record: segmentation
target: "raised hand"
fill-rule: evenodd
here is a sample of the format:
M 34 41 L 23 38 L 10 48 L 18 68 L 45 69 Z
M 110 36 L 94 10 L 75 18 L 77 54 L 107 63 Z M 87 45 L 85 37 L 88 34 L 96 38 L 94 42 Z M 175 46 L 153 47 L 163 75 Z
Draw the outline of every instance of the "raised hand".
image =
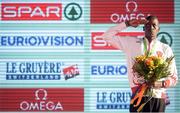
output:
M 125 22 L 127 26 L 137 27 L 141 24 L 146 24 L 148 21 L 144 19 L 139 20 L 135 19 L 133 19 Z

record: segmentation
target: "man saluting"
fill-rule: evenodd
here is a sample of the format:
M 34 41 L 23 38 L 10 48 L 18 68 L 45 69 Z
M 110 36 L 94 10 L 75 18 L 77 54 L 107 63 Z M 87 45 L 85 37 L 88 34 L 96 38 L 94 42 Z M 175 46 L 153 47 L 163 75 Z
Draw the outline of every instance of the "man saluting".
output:
M 133 67 L 134 63 L 133 59 L 137 56 L 142 55 L 146 52 L 150 53 L 151 55 L 156 56 L 161 55 L 164 59 L 169 58 L 172 56 L 174 56 L 171 48 L 167 45 L 157 40 L 157 35 L 160 29 L 158 18 L 155 16 L 149 16 L 144 20 L 137 20 L 135 19 L 124 22 L 121 23 L 116 26 L 112 27 L 108 30 L 102 35 L 99 37 L 102 37 L 106 42 L 110 44 L 114 47 L 118 49 L 121 49 L 126 54 L 128 67 L 128 77 L 130 85 L 132 92 L 133 96 L 135 94 L 139 87 L 139 86 L 143 84 L 141 80 L 135 76 L 132 70 L 132 65 Z M 134 106 L 134 105 L 137 101 L 136 99 L 130 106 L 130 112 L 137 112 L 139 107 L 144 103 L 146 102 L 145 106 L 140 110 L 143 112 L 165 112 L 166 102 L 166 90 L 168 87 L 175 86 L 178 80 L 176 66 L 175 61 L 173 58 L 171 65 L 170 63 L 169 69 L 171 74 L 167 77 L 154 82 L 154 83 L 148 85 L 151 85 L 153 94 L 149 100 L 150 96 L 151 95 L 143 95 L 143 96 L 139 105 L 138 106 Z M 144 24 L 143 31 L 144 29 L 145 35 L 143 38 L 131 37 L 115 37 L 116 34 L 129 27 L 129 26 L 136 27 L 140 25 L 138 24 Z

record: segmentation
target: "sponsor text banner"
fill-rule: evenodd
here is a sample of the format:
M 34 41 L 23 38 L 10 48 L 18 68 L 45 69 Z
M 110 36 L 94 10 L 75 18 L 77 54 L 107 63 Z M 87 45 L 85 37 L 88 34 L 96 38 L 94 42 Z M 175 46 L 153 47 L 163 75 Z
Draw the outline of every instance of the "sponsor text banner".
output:
M 21 88 L 12 88 L 4 89 L 6 88 L 1 88 L 0 91 L 0 111 L 84 111 L 84 92 L 83 88 L 43 88 L 39 89 L 33 88 L 29 89 Z
M 132 19 L 143 19 L 149 15 L 156 15 L 161 23 L 174 23 L 174 0 L 170 0 L 166 1 L 162 0 L 137 0 L 139 1 L 131 0 L 108 0 L 104 1 L 100 0 L 91 0 L 91 23 L 117 23 Z
M 2 16 L 2 20 L 61 20 L 62 18 L 62 4 L 60 3 L 1 3 L 1 8 L 2 6 L 1 12 Z

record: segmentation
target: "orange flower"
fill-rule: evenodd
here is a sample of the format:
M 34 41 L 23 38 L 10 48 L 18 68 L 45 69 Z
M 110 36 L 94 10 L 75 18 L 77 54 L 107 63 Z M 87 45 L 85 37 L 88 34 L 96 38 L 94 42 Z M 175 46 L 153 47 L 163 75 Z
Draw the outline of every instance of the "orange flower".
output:
M 145 64 L 149 66 L 153 66 L 154 64 L 153 60 L 151 59 L 153 58 L 148 58 L 145 60 Z

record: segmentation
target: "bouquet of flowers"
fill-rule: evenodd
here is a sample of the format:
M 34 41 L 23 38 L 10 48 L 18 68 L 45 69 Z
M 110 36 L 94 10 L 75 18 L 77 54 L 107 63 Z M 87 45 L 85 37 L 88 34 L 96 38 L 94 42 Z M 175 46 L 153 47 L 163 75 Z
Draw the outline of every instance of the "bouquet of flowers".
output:
M 169 68 L 170 65 L 174 56 L 170 57 L 171 58 L 163 59 L 162 57 L 154 56 L 140 55 L 142 56 L 137 56 L 134 61 L 135 61 L 135 62 L 132 68 L 133 70 L 133 74 L 134 72 L 137 77 L 142 77 L 145 81 L 145 82 L 149 84 L 153 84 L 156 81 L 162 78 L 164 78 L 171 74 Z
M 137 76 L 138 79 L 140 77 L 144 79 L 145 82 L 141 86 L 139 89 L 139 90 L 135 95 L 131 101 L 131 103 L 132 105 L 137 98 L 138 98 L 138 100 L 136 104 L 133 106 L 137 107 L 139 105 L 142 98 L 144 94 L 150 94 L 150 96 L 152 96 L 151 87 L 148 86 L 150 86 L 156 81 L 162 78 L 164 78 L 171 74 L 169 68 L 170 65 L 174 57 L 175 56 L 173 56 L 169 58 L 163 59 L 163 58 L 159 56 L 154 56 L 143 55 L 135 57 L 134 62 L 135 62 L 132 68 L 133 69 L 133 73 Z M 138 112 L 141 111 L 141 110 L 144 106 L 152 97 L 149 98 L 147 102 L 143 103 L 138 109 Z

